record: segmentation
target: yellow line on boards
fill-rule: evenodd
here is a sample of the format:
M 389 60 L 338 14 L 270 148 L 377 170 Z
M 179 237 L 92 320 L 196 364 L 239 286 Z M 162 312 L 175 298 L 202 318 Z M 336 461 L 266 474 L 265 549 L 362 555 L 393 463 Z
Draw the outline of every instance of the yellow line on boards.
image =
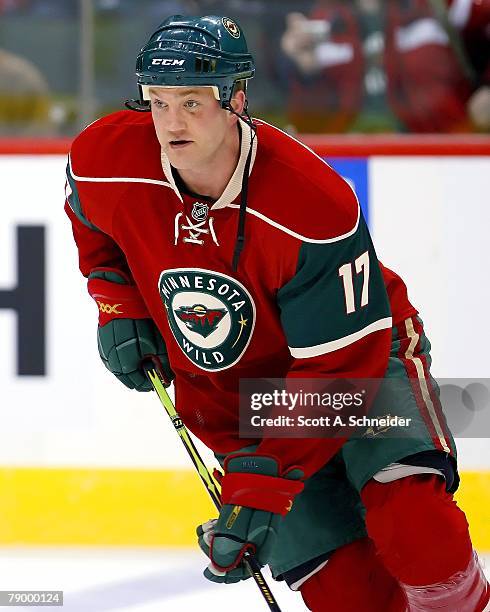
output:
M 461 473 L 461 484 L 459 489 L 455 495 L 456 500 L 459 506 L 466 514 L 468 520 L 473 543 L 474 547 L 478 550 L 487 552 L 490 551 L 490 471 L 478 471 L 464 472 Z
M 0 468 L 0 544 L 49 544 L 121 545 L 188 546 L 196 544 L 195 527 L 217 514 L 197 475 L 189 470 L 169 470 L 81 469 L 33 468 Z
M 197 474 L 190 470 L 158 470 L 46 468 L 1 467 L 0 472 L 0 545 L 53 545 L 196 546 L 195 527 L 215 516 L 216 512 Z M 462 472 L 462 486 L 455 497 L 468 518 L 474 545 L 480 551 L 490 551 L 490 471 L 478 472 Z

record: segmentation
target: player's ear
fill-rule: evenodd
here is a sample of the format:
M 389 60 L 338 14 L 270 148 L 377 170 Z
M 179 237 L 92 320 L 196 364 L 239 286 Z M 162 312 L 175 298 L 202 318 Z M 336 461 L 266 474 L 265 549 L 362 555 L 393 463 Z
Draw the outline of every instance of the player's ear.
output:
M 245 93 L 242 89 L 234 93 L 232 99 L 231 97 L 230 103 L 234 111 L 240 115 L 242 114 L 245 107 L 245 103 L 246 99 Z

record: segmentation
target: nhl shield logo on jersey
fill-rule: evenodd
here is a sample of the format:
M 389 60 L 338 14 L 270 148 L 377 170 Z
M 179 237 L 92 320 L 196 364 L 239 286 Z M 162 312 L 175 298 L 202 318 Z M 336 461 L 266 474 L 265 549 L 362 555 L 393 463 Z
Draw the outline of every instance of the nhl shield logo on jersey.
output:
M 188 359 L 201 369 L 208 371 L 217 371 L 227 369 L 239 361 L 251 340 L 255 323 L 255 306 L 252 298 L 247 289 L 236 280 L 224 274 L 202 269 L 184 268 L 168 270 L 161 273 L 159 281 L 159 291 L 165 307 L 170 327 L 179 346 Z
M 209 207 L 207 203 L 194 202 L 192 210 L 191 215 L 193 219 L 199 222 L 206 220 L 209 211 Z

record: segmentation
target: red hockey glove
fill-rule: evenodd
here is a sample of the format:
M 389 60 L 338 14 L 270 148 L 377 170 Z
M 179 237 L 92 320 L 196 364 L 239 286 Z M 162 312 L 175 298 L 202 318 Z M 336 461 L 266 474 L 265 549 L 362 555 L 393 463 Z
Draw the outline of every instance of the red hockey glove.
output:
M 280 519 L 291 509 L 295 496 L 303 490 L 304 486 L 300 479 L 304 476 L 300 469 L 293 469 L 283 472 L 277 459 L 269 456 L 235 454 L 225 460 L 225 475 L 222 482 L 222 506 L 219 517 L 213 528 L 213 534 L 210 539 L 209 556 L 212 563 L 203 574 L 210 580 L 217 582 L 227 582 L 227 575 L 239 565 L 246 550 L 253 550 L 258 562 L 263 565 L 267 562 L 274 544 Z

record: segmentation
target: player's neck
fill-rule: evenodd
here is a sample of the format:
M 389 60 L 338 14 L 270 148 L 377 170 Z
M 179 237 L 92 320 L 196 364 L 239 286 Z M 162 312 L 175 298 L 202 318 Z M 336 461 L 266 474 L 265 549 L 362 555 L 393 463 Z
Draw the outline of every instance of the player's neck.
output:
M 239 127 L 231 130 L 228 136 L 213 158 L 208 163 L 204 164 L 198 169 L 178 170 L 179 174 L 182 180 L 190 191 L 197 194 L 205 195 L 215 200 L 219 199 L 229 182 L 237 166 L 240 154 L 240 140 L 238 131 Z

